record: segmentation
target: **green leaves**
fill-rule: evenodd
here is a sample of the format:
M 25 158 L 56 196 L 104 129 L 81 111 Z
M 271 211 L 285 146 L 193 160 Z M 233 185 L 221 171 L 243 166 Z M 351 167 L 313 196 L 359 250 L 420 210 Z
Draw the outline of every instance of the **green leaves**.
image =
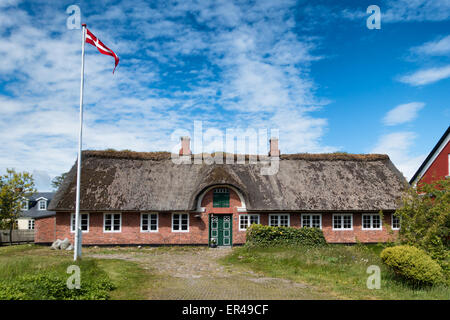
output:
M 28 197 L 36 192 L 32 175 L 27 172 L 18 173 L 13 169 L 7 169 L 7 173 L 1 176 L 0 177 L 0 224 L 4 226 L 12 226 L 22 210 L 23 203 L 22 201 L 24 197 Z
M 388 266 L 398 275 L 410 282 L 416 285 L 432 285 L 444 282 L 444 277 L 442 273 L 442 269 L 437 262 L 436 262 L 424 251 L 411 246 L 405 245 L 403 246 L 397 246 L 384 249 L 381 253 L 380 256 L 383 262 Z
M 450 270 L 450 256 L 449 251 L 450 231 L 450 179 L 443 179 L 430 184 L 421 183 L 416 190 L 410 188 L 402 201 L 402 206 L 395 214 L 401 218 L 401 226 L 399 234 L 402 243 L 415 246 L 424 250 L 434 259 L 438 262 L 447 274 Z
M 305 228 L 283 227 L 276 227 L 253 224 L 247 229 L 247 245 L 268 246 L 277 244 L 280 245 L 299 245 L 314 246 L 327 245 L 321 229 L 315 228 Z

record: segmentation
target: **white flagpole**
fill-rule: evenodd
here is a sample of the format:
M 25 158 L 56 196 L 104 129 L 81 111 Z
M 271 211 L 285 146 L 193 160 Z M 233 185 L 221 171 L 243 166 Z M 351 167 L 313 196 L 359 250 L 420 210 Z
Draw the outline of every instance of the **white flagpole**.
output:
M 83 111 L 83 99 L 84 77 L 84 69 L 85 47 L 86 28 L 86 24 L 82 24 L 82 52 L 81 75 L 80 98 L 80 113 L 79 136 L 78 158 L 77 163 L 77 175 L 76 198 L 75 226 L 75 232 L 74 255 L 74 261 L 81 257 L 81 248 L 82 234 L 80 224 L 80 191 L 81 169 L 82 138 Z

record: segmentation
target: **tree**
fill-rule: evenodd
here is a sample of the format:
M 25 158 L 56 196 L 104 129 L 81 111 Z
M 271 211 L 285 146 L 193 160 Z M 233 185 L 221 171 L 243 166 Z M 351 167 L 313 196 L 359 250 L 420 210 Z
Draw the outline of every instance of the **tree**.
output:
M 422 183 L 417 187 L 417 190 L 412 188 L 408 190 L 402 201 L 402 207 L 394 213 L 401 219 L 401 227 L 399 233 L 401 242 L 418 247 L 428 252 L 430 256 L 439 262 L 446 272 L 449 272 L 450 262 L 449 248 L 450 242 L 450 179 L 443 179 L 430 184 Z
M 56 190 L 58 189 L 66 177 L 68 173 L 66 172 L 67 173 L 63 173 L 59 176 L 56 176 L 52 181 L 51 183 L 53 188 Z
M 12 245 L 12 230 L 16 221 L 20 214 L 23 207 L 23 200 L 25 196 L 29 196 L 36 192 L 32 175 L 27 172 L 18 173 L 13 169 L 7 169 L 7 173 L 1 176 L 0 177 L 0 222 L 2 226 L 9 227 L 10 233 L 10 242 Z

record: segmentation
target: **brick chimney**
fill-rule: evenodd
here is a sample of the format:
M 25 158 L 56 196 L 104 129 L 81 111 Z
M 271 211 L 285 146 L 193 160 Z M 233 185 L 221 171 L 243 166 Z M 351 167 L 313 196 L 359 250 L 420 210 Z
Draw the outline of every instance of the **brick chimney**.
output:
M 190 144 L 190 137 L 188 136 L 182 136 L 181 139 L 181 148 L 178 155 L 183 156 L 191 155 Z
M 269 140 L 270 142 L 270 147 L 269 156 L 272 157 L 276 157 L 280 156 L 280 151 L 278 147 L 278 138 L 273 138 L 273 137 Z

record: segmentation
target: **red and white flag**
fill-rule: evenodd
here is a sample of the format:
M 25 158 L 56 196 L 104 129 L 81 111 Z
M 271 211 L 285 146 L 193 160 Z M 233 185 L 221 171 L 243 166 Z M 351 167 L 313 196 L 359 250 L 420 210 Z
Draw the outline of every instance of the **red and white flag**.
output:
M 119 62 L 119 57 L 110 49 L 106 46 L 94 35 L 86 28 L 86 43 L 93 45 L 97 48 L 100 53 L 114 57 L 115 61 L 115 66 L 113 72 L 113 74 Z

